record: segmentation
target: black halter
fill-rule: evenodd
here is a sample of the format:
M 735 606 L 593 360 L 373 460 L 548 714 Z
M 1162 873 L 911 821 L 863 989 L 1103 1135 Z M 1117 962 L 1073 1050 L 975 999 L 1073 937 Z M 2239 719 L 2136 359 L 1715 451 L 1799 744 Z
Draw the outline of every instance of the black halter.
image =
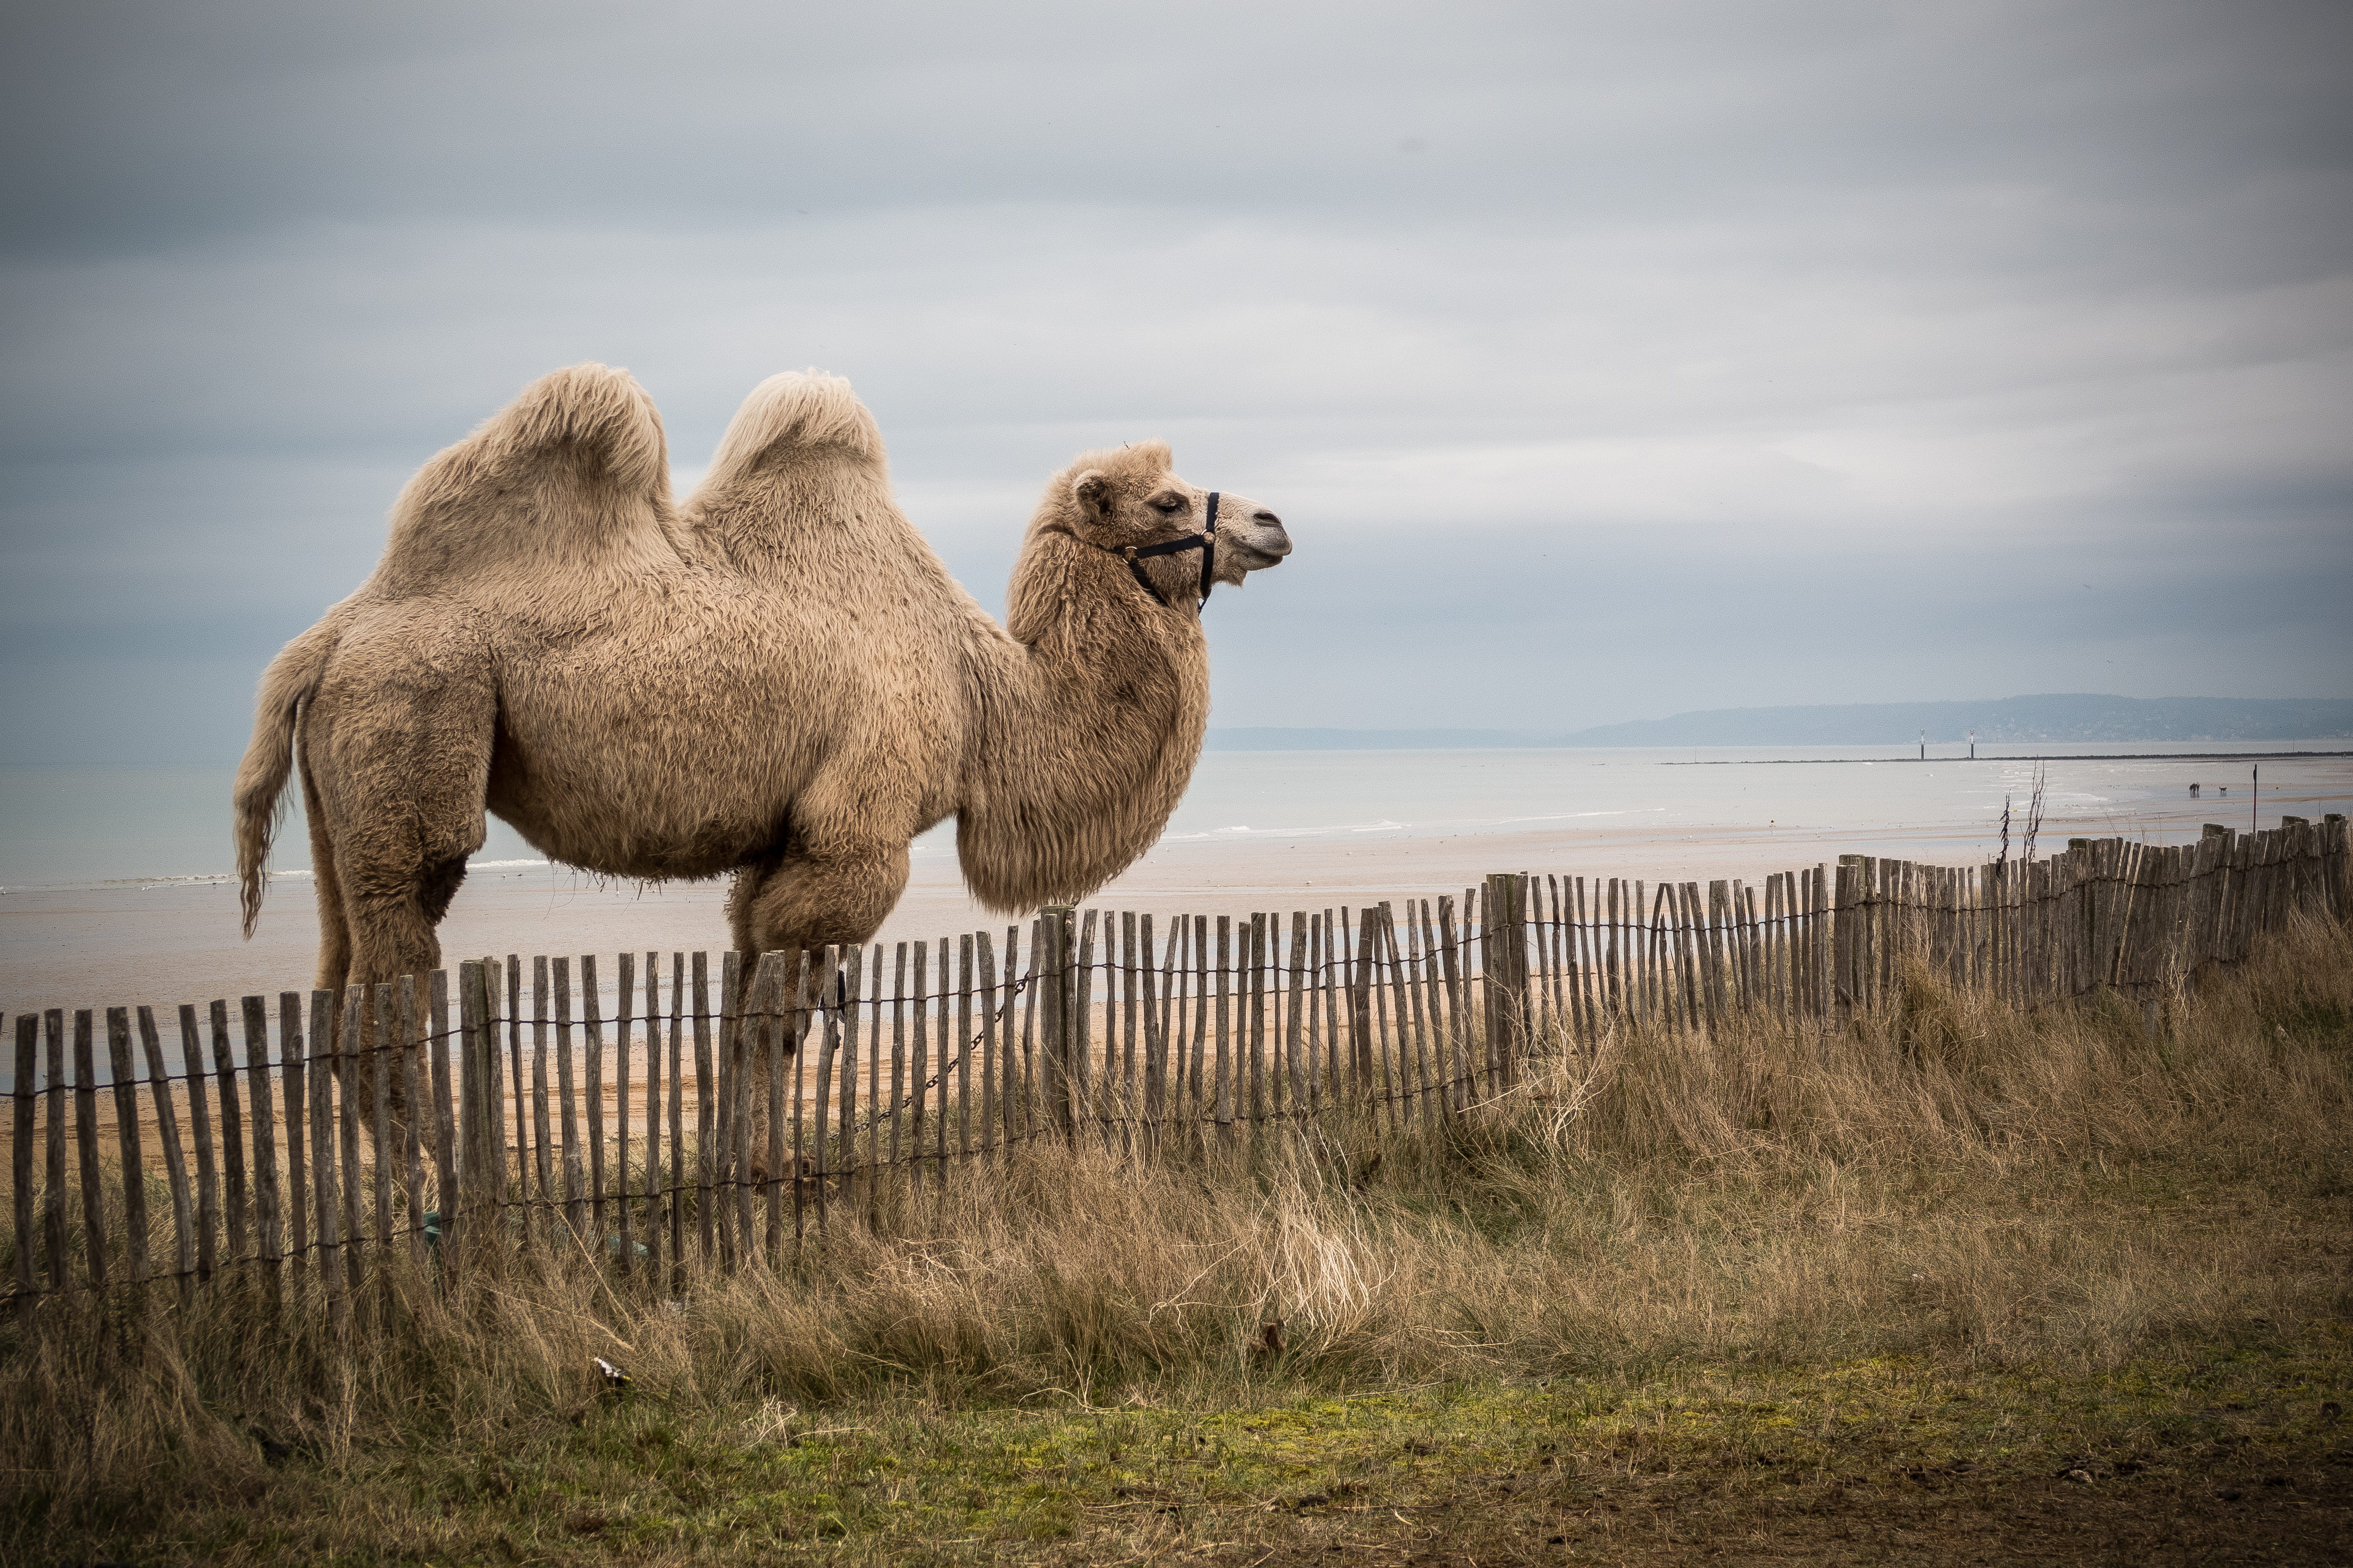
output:
M 1158 591 L 1140 566 L 1141 560 L 1198 548 L 1202 552 L 1199 591 L 1200 606 L 1205 607 L 1213 585 L 1215 540 L 1219 492 L 1208 492 L 1206 524 L 1202 531 L 1149 546 L 1100 546 L 1124 560 L 1136 582 L 1158 603 L 1166 607 L 1170 602 Z

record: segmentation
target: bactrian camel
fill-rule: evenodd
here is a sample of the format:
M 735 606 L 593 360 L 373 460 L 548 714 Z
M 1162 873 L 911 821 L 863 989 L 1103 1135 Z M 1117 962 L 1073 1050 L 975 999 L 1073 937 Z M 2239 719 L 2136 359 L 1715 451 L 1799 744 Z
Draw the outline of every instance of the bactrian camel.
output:
M 616 878 L 660 880 L 735 875 L 728 907 L 734 948 L 748 954 L 864 942 L 903 890 L 911 839 L 953 814 L 966 886 L 987 906 L 1011 912 L 1083 897 L 1131 864 L 1160 833 L 1197 763 L 1209 706 L 1203 594 L 1281 562 L 1292 546 L 1277 516 L 1252 500 L 1186 483 L 1157 440 L 1082 455 L 1047 484 L 1014 567 L 1004 629 L 978 608 L 895 504 L 877 424 L 841 378 L 781 374 L 757 386 L 732 422 L 699 489 L 673 506 L 662 425 L 649 395 L 626 372 L 587 363 L 552 374 L 417 473 L 396 503 L 387 547 L 371 578 L 277 656 L 260 682 L 255 731 L 235 788 L 236 826 L 247 935 L 259 916 L 275 809 L 298 761 L 320 916 L 319 986 L 372 984 L 438 966 L 437 931 L 493 812 L 551 859 Z

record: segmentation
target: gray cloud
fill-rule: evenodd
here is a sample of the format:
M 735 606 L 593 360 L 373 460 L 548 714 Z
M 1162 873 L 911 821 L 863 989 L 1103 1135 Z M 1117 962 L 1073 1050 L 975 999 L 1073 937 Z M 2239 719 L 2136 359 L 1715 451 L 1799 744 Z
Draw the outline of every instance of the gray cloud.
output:
M 744 390 L 774 369 L 817 363 L 851 375 L 883 423 L 908 508 L 985 602 L 995 602 L 1035 487 L 1081 446 L 1166 434 L 1188 474 L 1272 500 L 1294 524 L 1299 557 L 1216 609 L 1219 722 L 1581 724 L 1731 703 L 1924 699 L 2028 689 L 2337 696 L 2353 647 L 2336 605 L 2353 589 L 2353 120 L 2343 7 L 2015 4 L 1936 12 L 1722 2 L 1682 6 L 991 7 L 89 5 L 19 19 L 0 102 L 7 188 L 0 530 L 16 592 L 1 639 L 11 761 L 236 751 L 259 662 L 364 574 L 404 475 L 550 366 L 589 357 L 630 365 L 656 394 L 689 479 Z

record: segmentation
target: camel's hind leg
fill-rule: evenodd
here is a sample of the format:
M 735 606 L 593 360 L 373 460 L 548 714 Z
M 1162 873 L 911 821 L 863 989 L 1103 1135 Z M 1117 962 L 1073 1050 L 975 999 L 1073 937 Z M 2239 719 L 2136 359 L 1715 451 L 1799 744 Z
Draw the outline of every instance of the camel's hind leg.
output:
M 422 980 L 441 963 L 437 929 L 465 874 L 467 858 L 482 841 L 493 710 L 486 682 L 408 691 L 390 712 L 376 693 L 385 684 L 364 668 L 344 683 L 334 671 L 305 716 L 304 783 L 322 900 L 321 984 L 359 988 L 364 1024 L 357 1042 L 340 1038 L 350 999 L 338 1013 L 336 1072 L 372 1130 L 379 1072 L 396 1143 L 405 1137 L 409 1116 L 399 1056 L 375 1037 L 376 986 L 409 974 Z M 354 689 L 374 700 L 350 700 Z
M 416 976 L 415 1004 L 420 1011 L 426 1000 L 426 976 L 441 965 L 436 928 L 465 875 L 467 851 L 437 856 L 406 875 L 364 862 L 354 868 L 350 853 L 338 857 L 343 921 L 350 931 L 346 984 L 361 992 L 362 1026 L 357 1042 L 341 1040 L 343 1020 L 348 1016 L 349 993 L 340 1001 L 336 1070 L 348 1093 L 357 1094 L 360 1121 L 373 1131 L 378 1073 L 382 1076 L 393 1150 L 404 1144 L 410 1118 L 406 1082 L 393 1040 L 381 1033 L 378 987 L 405 976 Z M 427 1068 L 418 1063 L 419 1086 L 430 1082 Z
M 315 985 L 322 990 L 341 991 L 349 974 L 351 953 L 350 929 L 335 869 L 335 854 L 316 786 L 306 761 L 301 769 L 301 782 L 307 830 L 311 850 L 311 866 L 318 915 L 319 941 Z

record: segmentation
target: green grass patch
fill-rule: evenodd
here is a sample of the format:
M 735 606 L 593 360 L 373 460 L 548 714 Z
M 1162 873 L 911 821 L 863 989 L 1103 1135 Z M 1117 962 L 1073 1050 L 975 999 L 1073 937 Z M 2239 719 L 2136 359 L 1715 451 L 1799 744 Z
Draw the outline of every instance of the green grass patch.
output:
M 2078 1513 L 2203 1504 L 2220 1515 L 2263 1494 L 2317 1530 L 2342 1513 L 2353 1448 L 2341 1412 L 2353 1375 L 2353 1325 L 2331 1321 L 2289 1337 L 2259 1323 L 2186 1357 L 2080 1373 L 1954 1368 L 1881 1357 L 1799 1369 L 1681 1364 L 1654 1378 L 1508 1380 L 1276 1399 L 1229 1408 L 1084 1407 L 1056 1394 L 1017 1407 L 952 1407 L 911 1393 L 805 1411 L 771 1400 L 712 1408 L 645 1386 L 481 1439 L 363 1447 L 342 1465 L 284 1454 L 248 1495 L 194 1509 L 158 1499 L 152 1517 L 49 1537 L 41 1552 L 140 1563 L 448 1563 L 1110 1562 L 1187 1554 L 1209 1559 L 1345 1549 L 1569 1558 L 1579 1544 L 1636 1553 L 1733 1544 L 1775 1528 L 1821 1543 L 1934 1509 L 2016 1513 L 2021 1494 L 2068 1498 Z

